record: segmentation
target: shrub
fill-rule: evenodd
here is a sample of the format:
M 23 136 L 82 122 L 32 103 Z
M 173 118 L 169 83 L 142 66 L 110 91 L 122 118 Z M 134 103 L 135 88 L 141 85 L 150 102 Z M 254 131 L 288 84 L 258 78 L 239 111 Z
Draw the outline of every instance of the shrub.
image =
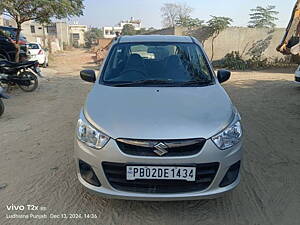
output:
M 222 68 L 226 68 L 232 70 L 236 70 L 257 69 L 264 69 L 272 67 L 287 67 L 294 66 L 291 62 L 290 57 L 284 58 L 285 59 L 280 59 L 276 58 L 271 60 L 265 59 L 267 58 L 264 59 L 260 56 L 252 55 L 251 59 L 244 60 L 239 52 L 235 51 L 232 52 L 227 54 L 226 54 L 224 58 L 220 60 L 213 61 L 213 66 L 215 67 Z
M 213 64 L 216 67 L 220 67 L 229 69 L 234 70 L 245 70 L 249 68 L 247 61 L 243 60 L 239 52 L 235 51 L 232 52 L 227 54 L 226 54 L 224 58 L 220 60 L 214 61 Z

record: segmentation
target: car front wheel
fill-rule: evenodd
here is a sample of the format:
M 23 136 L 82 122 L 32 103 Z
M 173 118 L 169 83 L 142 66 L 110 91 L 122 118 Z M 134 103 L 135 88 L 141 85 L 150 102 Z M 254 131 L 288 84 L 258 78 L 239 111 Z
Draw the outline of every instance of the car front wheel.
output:
M 0 117 L 4 112 L 4 110 L 5 108 L 2 100 L 0 98 Z

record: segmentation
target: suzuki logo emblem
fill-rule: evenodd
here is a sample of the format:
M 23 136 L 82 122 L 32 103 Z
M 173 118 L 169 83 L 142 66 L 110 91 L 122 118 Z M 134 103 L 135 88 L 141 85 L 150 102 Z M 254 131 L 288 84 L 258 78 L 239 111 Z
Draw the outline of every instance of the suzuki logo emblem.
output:
M 166 150 L 168 147 L 167 145 L 161 142 L 155 145 L 154 146 L 155 149 L 154 152 L 155 153 L 160 156 L 162 156 L 168 153 L 168 151 Z

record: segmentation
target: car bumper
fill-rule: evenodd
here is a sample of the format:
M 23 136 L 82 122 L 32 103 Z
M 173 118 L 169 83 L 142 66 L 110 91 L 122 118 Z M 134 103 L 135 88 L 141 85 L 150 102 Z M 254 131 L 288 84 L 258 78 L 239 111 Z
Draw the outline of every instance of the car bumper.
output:
M 242 156 L 242 144 L 241 142 L 233 147 L 224 151 L 219 150 L 211 140 L 207 140 L 201 151 L 197 154 L 192 156 L 176 157 L 143 157 L 124 154 L 119 148 L 115 140 L 111 139 L 103 149 L 97 150 L 90 148 L 76 139 L 74 148 L 76 169 L 78 178 L 81 184 L 89 190 L 97 193 L 104 197 L 134 200 L 169 201 L 176 200 L 188 200 L 216 198 L 222 194 L 235 188 L 240 183 L 240 171 L 238 174 L 237 178 L 230 184 L 224 187 L 219 186 L 230 167 L 241 160 Z M 107 178 L 102 166 L 102 162 L 107 162 L 131 164 L 152 165 L 156 165 L 165 166 L 209 163 L 218 162 L 219 166 L 218 170 L 213 180 L 207 188 L 200 191 L 173 193 L 141 193 L 118 190 L 111 185 Z M 79 159 L 90 165 L 101 184 L 101 186 L 99 187 L 92 185 L 84 180 L 80 172 L 79 165 Z
M 46 57 L 42 55 L 37 55 L 35 56 L 31 56 L 29 60 L 30 61 L 38 61 L 40 65 L 41 64 L 44 64 L 46 59 Z
M 300 75 L 296 75 L 295 78 L 295 83 L 296 83 L 300 84 Z

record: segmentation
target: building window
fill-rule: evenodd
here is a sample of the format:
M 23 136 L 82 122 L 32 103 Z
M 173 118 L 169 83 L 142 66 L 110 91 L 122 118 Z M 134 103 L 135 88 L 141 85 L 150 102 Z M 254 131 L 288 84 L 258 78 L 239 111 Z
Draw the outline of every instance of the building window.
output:
M 79 40 L 80 38 L 80 37 L 79 33 L 74 33 L 72 34 L 73 40 Z
M 36 26 L 32 25 L 30 26 L 31 32 L 31 33 L 35 33 L 35 27 Z

